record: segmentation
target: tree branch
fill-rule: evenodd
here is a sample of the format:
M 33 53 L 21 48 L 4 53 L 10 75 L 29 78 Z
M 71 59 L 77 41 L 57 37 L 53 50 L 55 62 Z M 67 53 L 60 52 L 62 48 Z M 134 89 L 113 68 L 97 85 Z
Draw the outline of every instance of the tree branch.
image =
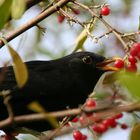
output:
M 48 117 L 55 117 L 59 118 L 67 116 L 73 116 L 78 115 L 83 113 L 83 111 L 81 109 L 77 108 L 76 109 L 72 109 L 60 111 L 47 113 L 39 113 L 27 115 L 16 116 L 15 115 L 13 119 L 15 123 L 20 123 L 33 121 L 44 120 Z M 88 112 L 94 112 L 96 117 L 94 120 L 95 121 L 89 122 L 92 123 L 96 121 L 98 121 L 107 117 L 113 116 L 119 113 L 124 112 L 128 112 L 133 111 L 140 110 L 140 103 L 138 102 L 135 103 L 124 105 L 113 106 L 112 108 L 107 108 L 103 109 L 99 108 L 100 109 L 96 108 L 91 110 L 92 109 L 85 111 Z M 6 127 L 11 124 L 11 122 L 8 117 L 8 119 L 6 119 L 2 121 L 0 121 L 0 128 L 2 128 Z
M 52 6 L 47 9 L 39 14 L 39 15 L 34 18 L 23 25 L 14 31 L 13 31 L 9 33 L 5 36 L 4 37 L 8 42 L 10 41 L 19 35 L 31 28 L 44 19 L 49 16 L 53 13 L 57 11 L 60 7 L 62 7 L 66 4 L 72 0 L 61 0 L 59 1 Z M 4 43 L 1 39 L 0 42 L 0 49 L 4 44 Z
M 114 116 L 119 113 L 123 112 L 127 112 L 136 111 L 140 110 L 140 103 L 136 102 L 138 103 L 129 104 L 127 105 L 123 105 L 111 108 L 112 109 L 105 110 L 101 112 L 94 113 L 94 115 L 95 117 L 92 116 L 90 119 L 90 117 L 86 118 L 84 123 L 82 124 L 73 124 L 72 126 L 68 127 L 64 127 L 60 130 L 59 128 L 55 129 L 56 130 L 49 131 L 45 137 L 43 135 L 43 139 L 41 136 L 41 140 L 49 140 L 58 136 L 60 136 L 71 132 L 76 129 L 83 128 L 85 128 L 91 125 L 96 122 L 102 121 L 104 119 L 108 117 Z

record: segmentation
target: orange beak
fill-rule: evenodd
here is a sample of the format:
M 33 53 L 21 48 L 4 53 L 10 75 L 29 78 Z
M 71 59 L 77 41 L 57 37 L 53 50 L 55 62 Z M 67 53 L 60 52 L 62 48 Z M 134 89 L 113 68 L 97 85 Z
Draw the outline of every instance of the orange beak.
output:
M 102 62 L 96 64 L 96 67 L 102 69 L 100 70 L 111 71 L 118 71 L 119 69 L 115 67 L 111 66 L 108 66 L 108 64 L 112 64 L 111 63 L 116 61 L 117 60 L 122 58 L 119 57 L 113 57 L 110 59 L 106 59 Z

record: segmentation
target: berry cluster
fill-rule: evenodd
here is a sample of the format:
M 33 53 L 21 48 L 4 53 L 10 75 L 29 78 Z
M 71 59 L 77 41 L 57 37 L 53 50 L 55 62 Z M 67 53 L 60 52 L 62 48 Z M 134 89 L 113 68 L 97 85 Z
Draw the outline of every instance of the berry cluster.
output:
M 122 129 L 127 129 L 128 126 L 124 123 L 122 124 L 117 123 L 117 121 L 115 120 L 122 118 L 123 116 L 123 114 L 121 113 L 119 114 L 118 114 L 112 117 L 102 121 L 101 123 L 94 124 L 92 127 L 92 128 L 96 133 L 101 134 L 107 131 L 110 127 L 113 128 L 114 128 L 119 124 Z
M 128 64 L 126 65 L 124 61 L 125 60 L 120 59 L 116 60 L 116 62 L 114 64 L 115 67 L 120 68 L 124 68 L 130 72 L 136 72 L 137 70 L 137 65 L 136 65 L 138 60 L 140 60 L 140 43 L 134 43 L 130 49 L 128 58 L 127 61 L 128 59 Z
M 103 16 L 108 16 L 110 14 L 110 10 L 108 6 L 103 6 L 100 10 L 100 15 Z M 57 19 L 59 23 L 63 23 L 64 19 L 65 21 L 65 16 L 61 14 L 60 13 L 57 17 Z M 71 8 L 72 13 L 76 15 L 79 15 L 80 14 L 80 10 L 78 9 Z
M 115 128 L 117 125 L 121 125 L 119 126 L 123 129 L 127 129 L 128 128 L 127 124 L 123 123 L 121 124 L 116 121 L 118 119 L 122 118 L 123 116 L 123 114 L 121 113 L 118 114 L 110 118 L 108 118 L 99 123 L 97 123 L 92 126 L 92 130 L 97 133 L 99 134 L 103 134 L 105 132 L 110 128 Z M 78 130 L 75 130 L 73 133 L 74 140 L 86 140 L 87 138 L 87 136 L 83 134 Z M 87 118 L 85 117 L 87 116 L 80 116 L 79 118 L 77 117 L 72 120 L 72 122 L 77 122 L 79 121 L 80 123 L 84 123 Z
M 100 15 L 103 16 L 108 16 L 110 14 L 110 10 L 108 6 L 103 6 L 100 10 Z M 60 14 L 57 16 L 57 19 L 59 23 L 63 23 L 64 19 L 65 21 L 65 16 Z M 71 8 L 71 9 L 73 13 L 73 14 L 78 15 L 80 14 L 80 10 L 78 9 Z
M 117 122 L 117 119 L 119 119 L 123 117 L 123 115 L 124 114 L 121 113 L 117 114 L 114 116 L 106 119 L 99 123 L 97 123 L 92 126 L 91 126 L 93 131 L 99 134 L 103 134 L 105 132 L 110 128 L 114 128 L 118 125 L 121 125 L 119 126 L 123 129 L 127 129 L 128 126 L 124 123 L 121 124 Z M 96 115 L 95 117 L 93 113 L 91 113 L 89 114 L 84 115 L 77 117 L 76 117 L 70 122 L 75 123 L 77 123 L 78 122 L 82 124 L 86 123 L 88 120 L 89 119 L 93 119 L 91 118 L 95 119 Z M 86 140 L 87 138 L 87 136 L 83 134 L 78 130 L 74 130 L 76 131 L 73 131 L 73 136 L 74 140 Z M 92 99 L 93 98 L 88 98 L 86 101 L 85 106 L 88 108 L 93 108 L 97 105 L 96 100 Z

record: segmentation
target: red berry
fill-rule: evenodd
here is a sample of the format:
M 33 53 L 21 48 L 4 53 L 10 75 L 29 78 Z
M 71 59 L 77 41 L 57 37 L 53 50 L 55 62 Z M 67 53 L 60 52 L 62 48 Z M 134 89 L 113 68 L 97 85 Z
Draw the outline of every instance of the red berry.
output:
M 82 140 L 87 140 L 87 136 L 83 134 L 82 136 Z
M 135 57 L 136 55 L 137 57 L 137 50 L 135 48 L 131 48 L 130 50 L 130 54 Z
M 134 64 L 138 61 L 137 60 L 134 56 L 130 55 L 128 58 L 128 61 L 133 64 Z
M 72 122 L 78 122 L 80 120 L 78 119 L 80 118 L 76 117 L 72 119 Z
M 140 51 L 140 43 L 134 43 L 132 47 L 136 49 L 138 51 Z
M 58 15 L 57 18 L 59 23 L 62 23 L 64 21 L 65 17 L 66 16 L 60 15 Z
M 117 114 L 112 118 L 116 119 L 119 119 L 123 117 L 123 114 L 121 113 Z
M 101 8 L 100 13 L 101 15 L 106 16 L 110 14 L 110 8 L 109 10 L 108 6 L 105 6 Z
M 77 15 L 79 15 L 80 14 L 80 10 L 78 9 L 73 9 L 73 13 Z
M 68 123 L 65 124 L 66 127 L 70 127 L 70 124 Z
M 86 116 L 88 117 L 92 117 L 93 115 L 93 113 L 87 113 Z
M 73 133 L 73 136 L 75 140 L 82 140 L 83 135 L 79 130 L 75 130 Z
M 137 66 L 134 64 L 130 63 L 127 67 L 127 70 L 130 72 L 136 72 L 137 70 Z
M 130 50 L 130 54 L 133 56 L 137 56 L 138 52 L 140 52 L 140 43 L 134 43 L 131 48 Z
M 124 123 L 122 124 L 121 125 L 122 130 L 123 129 L 127 129 L 129 127 Z
M 115 120 L 110 126 L 113 128 L 115 128 L 117 126 L 117 122 Z
M 108 127 L 105 126 L 107 125 L 101 124 L 94 124 L 92 128 L 95 132 L 99 133 L 103 133 L 107 131 Z
M 115 61 L 114 66 L 117 68 L 123 68 L 124 66 L 124 61 L 121 59 L 119 59 Z
M 89 97 L 86 101 L 86 107 L 95 107 L 96 105 L 96 101 L 94 99 L 90 98 Z
M 101 123 L 103 124 L 107 127 L 112 127 L 112 128 L 116 127 L 117 124 L 114 118 L 110 118 L 105 120 Z
M 107 127 L 110 127 L 110 123 L 109 123 L 108 119 L 105 120 L 101 123 L 103 124 Z
M 80 116 L 79 119 L 80 124 L 81 123 L 85 123 L 86 119 L 86 117 L 84 116 Z

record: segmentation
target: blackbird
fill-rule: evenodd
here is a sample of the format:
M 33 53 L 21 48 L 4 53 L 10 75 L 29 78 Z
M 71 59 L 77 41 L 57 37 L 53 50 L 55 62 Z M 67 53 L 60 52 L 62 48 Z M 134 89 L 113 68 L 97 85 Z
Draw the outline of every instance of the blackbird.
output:
M 111 70 L 115 70 L 115 68 L 106 65 L 114 61 L 111 59 L 107 59 L 100 55 L 90 52 L 77 52 L 55 60 L 45 61 L 34 61 L 24 62 L 27 66 L 29 74 L 28 80 L 24 87 L 20 88 L 17 86 L 12 66 L 8 66 L 6 71 L 6 75 L 4 79 L 0 85 L 0 91 L 5 90 L 10 90 L 10 98 L 11 96 L 10 102 L 13 109 L 14 115 L 21 115 L 25 114 L 32 113 L 27 106 L 33 101 L 37 101 L 48 111 L 54 111 L 59 110 L 66 109 L 67 106 L 71 108 L 79 107 L 77 105 L 83 104 L 88 96 L 93 90 L 97 82 L 103 73 Z M 0 120 L 5 119 L 8 115 L 7 110 L 3 102 L 2 96 L 0 99 Z M 23 123 L 22 126 L 27 126 L 36 130 L 45 130 L 46 126 L 44 122 L 39 124 L 35 125 L 35 121 L 34 124 L 29 123 L 25 125 Z

